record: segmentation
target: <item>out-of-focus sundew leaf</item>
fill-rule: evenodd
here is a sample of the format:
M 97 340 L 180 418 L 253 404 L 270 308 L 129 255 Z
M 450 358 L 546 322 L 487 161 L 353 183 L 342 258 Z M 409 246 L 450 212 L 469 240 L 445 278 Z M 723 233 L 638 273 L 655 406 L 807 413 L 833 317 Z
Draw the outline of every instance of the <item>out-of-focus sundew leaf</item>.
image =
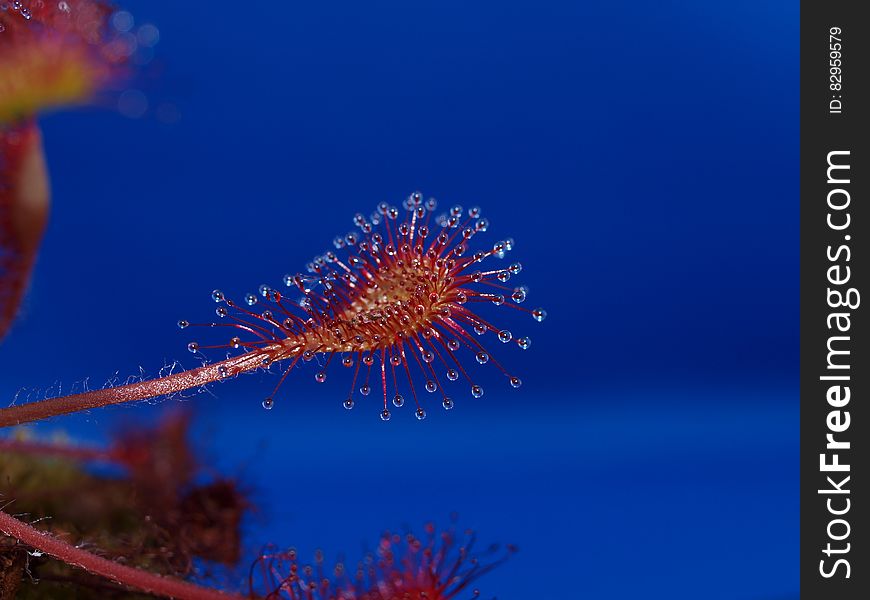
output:
M 107 23 L 111 10 L 106 3 L 91 0 L 61 1 L 30 1 L 10 2 L 0 0 L 0 126 L 29 118 L 45 109 L 87 102 L 118 73 L 128 54 L 129 42 Z
M 49 189 L 39 132 L 33 120 L 42 111 L 93 102 L 100 92 L 123 76 L 127 61 L 141 41 L 146 45 L 154 43 L 155 34 L 138 36 L 129 13 L 117 12 L 109 3 L 99 0 L 22 0 L 18 1 L 0 0 L 0 340 L 6 335 L 16 315 L 28 284 L 48 214 Z
M 28 284 L 48 216 L 50 195 L 46 167 L 39 130 L 32 122 L 23 126 L 10 129 L 0 129 L 0 340 L 4 337 L 17 313 L 21 299 Z

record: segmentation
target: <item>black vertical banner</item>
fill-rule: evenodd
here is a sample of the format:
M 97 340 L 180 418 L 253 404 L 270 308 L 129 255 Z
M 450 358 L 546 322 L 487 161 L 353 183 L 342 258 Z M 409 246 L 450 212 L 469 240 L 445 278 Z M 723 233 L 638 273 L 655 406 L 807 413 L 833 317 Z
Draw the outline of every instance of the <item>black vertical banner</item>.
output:
M 801 2 L 800 52 L 801 288 L 801 595 L 807 599 L 841 600 L 870 598 L 870 532 L 868 528 L 870 477 L 870 410 L 866 409 L 870 400 L 870 331 L 866 314 L 870 307 L 870 256 L 867 251 L 870 238 L 870 131 L 866 114 L 870 109 L 870 20 L 860 16 L 863 1 L 814 0 Z

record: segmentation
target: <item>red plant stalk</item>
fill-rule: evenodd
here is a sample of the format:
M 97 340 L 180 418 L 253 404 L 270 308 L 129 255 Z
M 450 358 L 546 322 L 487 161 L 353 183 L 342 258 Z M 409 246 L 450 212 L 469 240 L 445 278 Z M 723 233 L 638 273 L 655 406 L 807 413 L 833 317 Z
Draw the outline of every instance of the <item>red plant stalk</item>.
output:
M 111 452 L 98 448 L 64 445 L 37 441 L 14 439 L 0 439 L 0 452 L 11 452 L 37 456 L 59 458 L 80 461 L 101 461 L 108 462 L 114 459 Z
M 37 529 L 0 510 L 0 531 L 42 552 L 55 557 L 68 564 L 79 567 L 91 573 L 144 592 L 164 597 L 182 600 L 242 600 L 245 596 L 224 593 L 217 590 L 201 587 L 191 583 L 158 575 L 120 564 L 92 554 Z
M 48 399 L 0 409 L 0 428 L 13 426 L 79 411 L 166 395 L 201 386 L 257 367 L 261 365 L 261 352 L 253 352 L 217 363 L 155 379 L 121 386 Z

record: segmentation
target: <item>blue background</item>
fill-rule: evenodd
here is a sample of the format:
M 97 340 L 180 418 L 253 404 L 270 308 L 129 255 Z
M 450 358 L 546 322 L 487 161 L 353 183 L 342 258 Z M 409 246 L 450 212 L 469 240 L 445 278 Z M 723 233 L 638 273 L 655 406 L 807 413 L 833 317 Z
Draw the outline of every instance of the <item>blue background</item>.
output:
M 206 459 L 243 481 L 262 510 L 245 525 L 250 558 L 266 542 L 352 559 L 384 529 L 446 520 L 452 510 L 485 541 L 516 542 L 522 552 L 478 584 L 486 598 L 796 598 L 798 591 L 798 2 L 329 2 L 222 3 L 213 1 L 126 3 L 138 20 L 156 23 L 162 36 L 153 62 L 130 84 L 146 93 L 150 109 L 138 120 L 92 108 L 42 119 L 54 194 L 53 215 L 22 317 L 0 351 L 0 397 L 20 401 L 140 373 L 154 374 L 167 361 L 197 366 L 184 345 L 199 334 L 176 329 L 176 319 L 211 320 L 215 286 L 235 297 L 296 270 L 353 226 L 349 218 L 383 200 L 397 204 L 415 188 L 448 204 L 480 205 L 493 224 L 484 243 L 512 235 L 531 296 L 526 306 L 544 305 L 550 316 L 541 325 L 514 311 L 495 312 L 506 327 L 535 341 L 529 352 L 488 344 L 525 381 L 521 390 L 511 390 L 493 368 L 473 365 L 488 393 L 476 402 L 459 386 L 449 414 L 427 396 L 430 417 L 420 424 L 407 407 L 386 424 L 378 419 L 375 395 L 349 413 L 342 408 L 350 375 L 334 366 L 324 387 L 314 384 L 311 364 L 292 374 L 270 413 L 259 406 L 276 379 L 262 373 L 220 385 L 186 403 L 198 413 L 196 442 Z M 87 440 L 100 440 L 119 421 L 153 419 L 173 402 L 106 409 L 38 425 L 40 433 L 63 429 Z

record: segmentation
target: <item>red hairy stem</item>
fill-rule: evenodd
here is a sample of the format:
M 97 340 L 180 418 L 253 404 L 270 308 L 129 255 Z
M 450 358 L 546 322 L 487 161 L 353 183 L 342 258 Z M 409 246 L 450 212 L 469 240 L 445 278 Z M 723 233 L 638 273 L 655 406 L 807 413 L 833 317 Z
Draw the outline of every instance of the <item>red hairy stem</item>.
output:
M 159 378 L 116 387 L 59 397 L 0 409 L 0 428 L 19 425 L 52 417 L 105 406 L 162 396 L 204 385 L 257 367 L 260 363 L 260 352 L 252 352 L 217 363 Z
M 91 573 L 144 592 L 164 597 L 186 600 L 243 600 L 244 596 L 229 594 L 195 585 L 188 582 L 161 576 L 117 563 L 87 552 L 27 524 L 0 510 L 0 531 L 17 539 L 24 544 L 57 558 L 68 564 L 77 566 Z

